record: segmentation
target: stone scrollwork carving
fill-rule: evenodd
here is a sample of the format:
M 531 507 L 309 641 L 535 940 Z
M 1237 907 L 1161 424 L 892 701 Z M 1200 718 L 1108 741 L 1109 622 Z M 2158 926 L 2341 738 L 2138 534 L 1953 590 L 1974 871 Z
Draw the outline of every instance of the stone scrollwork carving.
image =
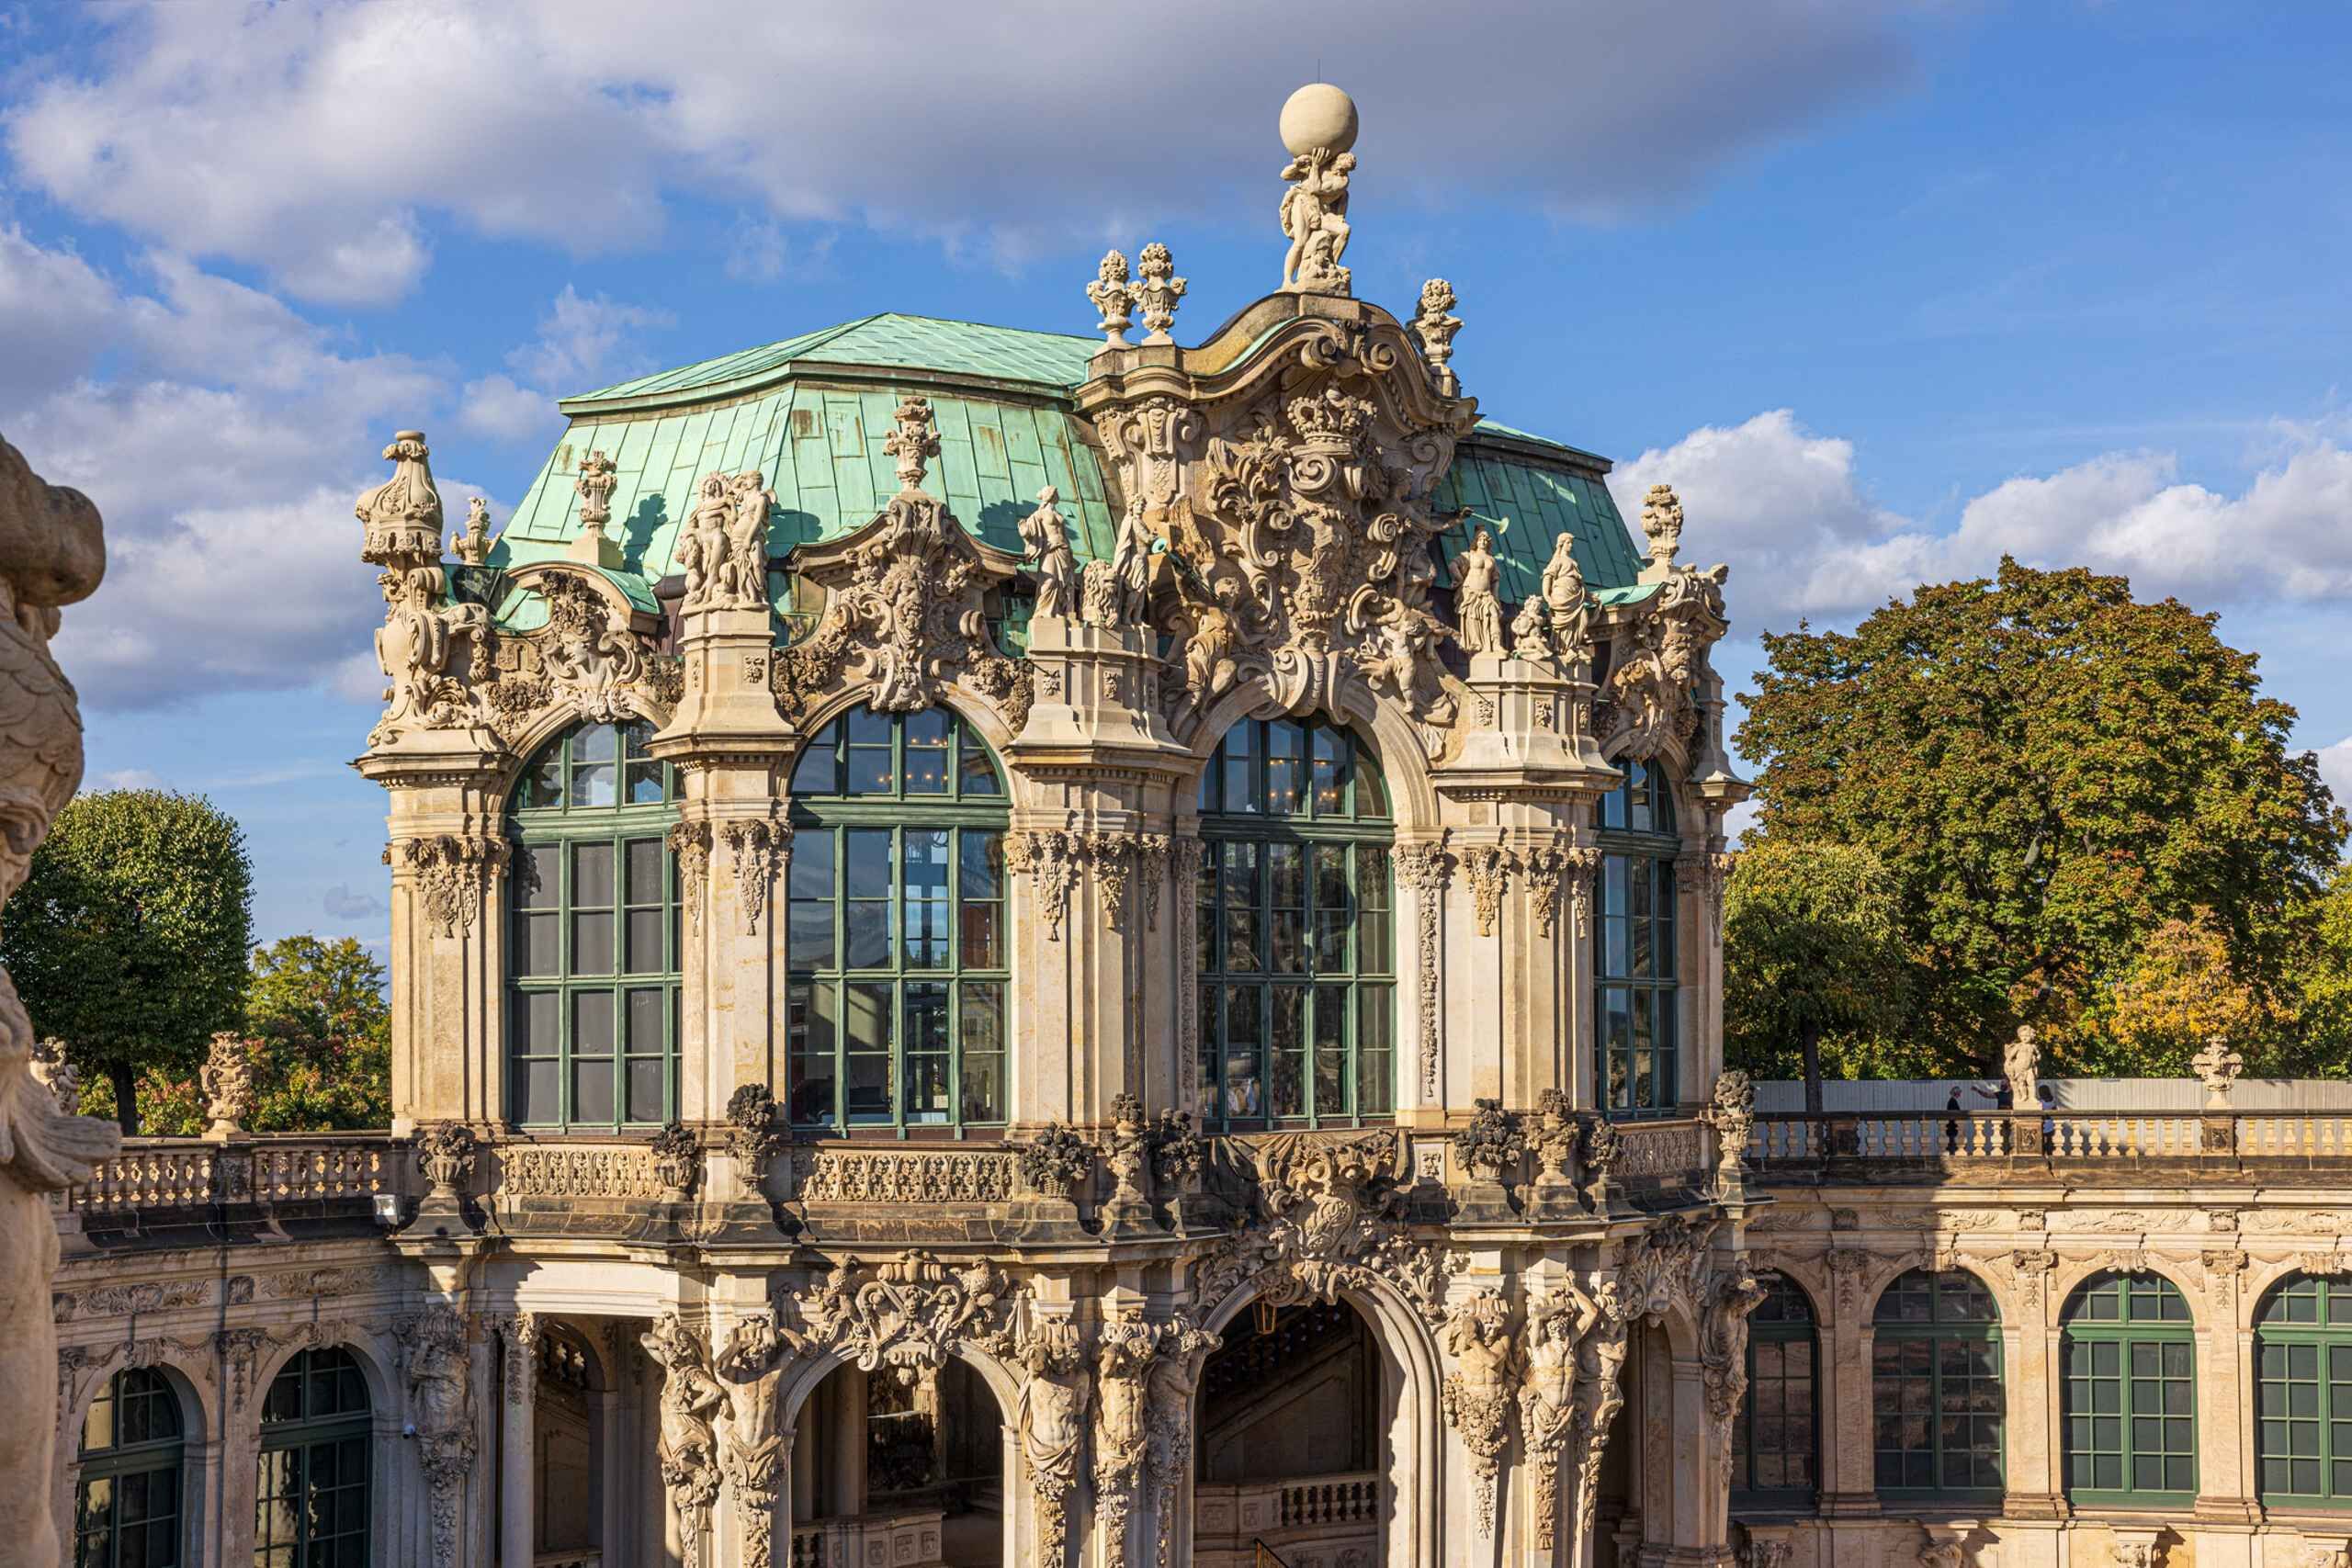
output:
M 427 1481 L 431 1550 L 435 1568 L 454 1568 L 458 1562 L 461 1503 L 466 1480 L 472 1472 L 477 1446 L 465 1321 L 450 1307 L 434 1306 L 406 1325 L 406 1379 L 420 1463 Z
M 1193 1415 L 1199 1367 L 1205 1354 L 1221 1347 L 1221 1337 L 1185 1320 L 1162 1324 L 1148 1378 L 1147 1467 L 1158 1523 L 1155 1568 L 1171 1568 L 1171 1553 L 1180 1488 L 1191 1473 L 1193 1461 Z
M 390 479 L 360 497 L 354 509 L 364 528 L 362 559 L 381 568 L 378 581 L 386 605 L 386 620 L 374 637 L 379 664 L 387 680 L 385 712 L 368 739 L 371 748 L 393 744 L 410 728 L 439 728 L 473 721 L 465 686 L 449 674 L 450 660 L 461 638 L 471 637 L 479 644 L 488 637 L 487 613 L 480 604 L 446 604 L 447 577 L 441 566 L 443 508 L 429 469 L 429 450 L 422 431 L 398 432 L 381 456 L 396 466 Z
M 1000 1351 L 1009 1343 L 1007 1321 L 1017 1296 L 1012 1281 L 985 1258 L 953 1267 L 927 1250 L 916 1247 L 871 1269 L 847 1261 L 837 1263 L 820 1282 L 796 1292 L 788 1299 L 810 1347 L 838 1351 L 869 1372 L 888 1367 L 904 1382 L 913 1382 L 924 1369 L 937 1371 L 960 1338 Z
M 1017 831 L 1006 835 L 1003 852 L 1008 872 L 1028 875 L 1034 879 L 1034 894 L 1046 923 L 1047 940 L 1059 942 L 1070 894 L 1086 852 L 1084 840 L 1078 835 L 1060 829 Z
M 712 834 L 707 821 L 681 821 L 671 828 L 665 839 L 677 865 L 681 900 L 690 931 L 699 932 L 707 889 Z
M 902 397 L 885 449 L 895 458 L 901 486 L 872 521 L 850 535 L 796 550 L 803 580 L 825 590 L 826 606 L 815 630 L 775 660 L 771 684 L 787 720 L 797 720 L 857 662 L 871 680 L 870 705 L 881 712 L 923 711 L 941 700 L 951 670 L 996 705 L 1016 730 L 1025 718 L 1032 698 L 1031 671 L 998 651 L 988 631 L 985 594 L 1015 580 L 1019 558 L 974 539 L 940 499 L 921 489 L 929 460 L 941 449 L 928 399 L 911 394 Z
M 1512 1310 L 1498 1291 L 1488 1288 L 1455 1304 L 1447 1315 L 1442 1345 L 1456 1366 L 1445 1378 L 1441 1390 L 1442 1413 L 1472 1457 L 1478 1532 L 1483 1540 L 1493 1538 L 1495 1490 L 1501 1455 L 1510 1443 L 1518 1379 L 1518 1348 L 1510 1332 Z
M 506 865 L 512 847 L 504 837 L 481 832 L 416 836 L 399 841 L 398 862 L 411 873 L 429 924 L 445 938 L 455 938 L 460 930 L 471 931 L 481 914 L 497 874 Z
M 1103 831 L 1083 834 L 1081 840 L 1086 858 L 1091 864 L 1104 920 L 1114 932 L 1126 929 L 1126 888 L 1137 849 L 1136 837 L 1125 832 Z
M 793 830 L 788 823 L 774 818 L 730 819 L 719 825 L 717 837 L 728 846 L 731 872 L 746 934 L 756 934 L 785 856 L 788 853 Z
M 715 1421 L 728 1408 L 728 1398 L 714 1374 L 702 1337 L 685 1326 L 675 1314 L 663 1315 L 639 1341 L 645 1352 L 666 1374 L 660 1399 L 660 1434 L 655 1457 L 672 1506 L 680 1521 L 685 1568 L 699 1568 L 701 1540 L 721 1483 Z
M 1515 856 L 1510 851 L 1497 846 L 1484 845 L 1466 848 L 1461 858 L 1470 882 L 1478 932 L 1482 937 L 1494 935 L 1503 897 Z
M 1434 1102 L 1438 1096 L 1439 918 L 1452 860 L 1442 840 L 1397 845 L 1390 856 L 1400 882 L 1414 892 L 1416 905 L 1420 1074 L 1422 1098 Z
M 1161 888 L 1171 852 L 1170 835 L 1156 833 L 1143 833 L 1135 837 L 1135 863 L 1147 931 L 1156 931 L 1159 926 Z

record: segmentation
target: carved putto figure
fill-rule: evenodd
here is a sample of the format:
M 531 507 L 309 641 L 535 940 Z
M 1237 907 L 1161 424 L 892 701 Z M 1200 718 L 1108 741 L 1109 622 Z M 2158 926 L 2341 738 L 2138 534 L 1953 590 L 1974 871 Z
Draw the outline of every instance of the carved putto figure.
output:
M 206 1136 L 217 1138 L 233 1136 L 243 1132 L 243 1122 L 253 1114 L 256 1100 L 251 1043 L 235 1032 L 224 1031 L 213 1034 L 207 1059 L 198 1073 L 209 1122 Z
M 2004 1070 L 2016 1107 L 2021 1110 L 2035 1105 L 2038 1098 L 2040 1051 L 2036 1032 L 2030 1025 L 2021 1025 L 2003 1051 Z
M 1114 250 L 1107 253 L 1099 265 L 1097 279 L 1087 286 L 1086 294 L 1100 313 L 1099 329 L 1104 332 L 1108 346 L 1130 347 L 1125 334 L 1132 323 L 1131 313 L 1135 299 L 1135 290 L 1130 283 L 1127 259 L 1123 253 Z
M 1459 645 L 1469 654 L 1506 652 L 1498 592 L 1499 572 L 1489 531 L 1482 527 L 1476 531 L 1471 547 L 1454 561 Z
M 1078 568 L 1068 536 L 1066 521 L 1057 509 L 1058 489 L 1049 483 L 1038 491 L 1035 506 L 1019 521 L 1019 531 L 1025 547 L 1023 561 L 1035 573 L 1038 584 L 1034 614 L 1040 616 L 1066 617 L 1074 615 Z

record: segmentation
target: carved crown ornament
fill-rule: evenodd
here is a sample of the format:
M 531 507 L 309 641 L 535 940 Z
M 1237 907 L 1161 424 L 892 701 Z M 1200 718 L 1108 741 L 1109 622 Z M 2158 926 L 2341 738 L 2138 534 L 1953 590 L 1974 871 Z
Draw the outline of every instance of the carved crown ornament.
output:
M 385 712 L 368 738 L 371 750 L 435 750 L 431 731 L 470 733 L 478 746 L 484 731 L 510 748 L 571 718 L 605 721 L 634 716 L 664 723 L 683 692 L 679 661 L 654 651 L 655 617 L 637 608 L 603 570 L 571 559 L 544 560 L 488 576 L 488 600 L 453 599 L 441 558 L 443 512 L 422 432 L 401 432 L 383 454 L 395 467 L 391 479 L 360 496 L 354 512 L 364 525 L 362 558 L 379 567 L 387 615 L 374 640 L 385 680 Z M 501 628 L 493 620 L 534 600 L 542 610 L 541 625 L 526 632 Z M 582 482 L 591 501 L 609 493 L 609 474 L 592 470 Z M 469 559 L 487 553 L 479 538 L 464 549 Z

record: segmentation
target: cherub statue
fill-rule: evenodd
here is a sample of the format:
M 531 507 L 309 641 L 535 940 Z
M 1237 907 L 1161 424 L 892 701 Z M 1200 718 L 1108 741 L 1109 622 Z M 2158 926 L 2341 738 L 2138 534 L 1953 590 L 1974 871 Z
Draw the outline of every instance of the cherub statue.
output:
M 2020 1109 L 2036 1103 L 2039 1075 L 2040 1050 L 2035 1030 L 2030 1025 L 2021 1025 L 2013 1039 L 2004 1048 L 2004 1067 L 2014 1102 Z
M 1035 508 L 1019 521 L 1019 532 L 1025 547 L 1024 560 L 1039 579 L 1035 612 L 1038 616 L 1068 617 L 1076 610 L 1077 564 L 1068 536 L 1066 521 L 1057 510 L 1058 490 L 1050 483 L 1038 491 Z
M 1456 581 L 1457 640 L 1466 653 L 1503 653 L 1506 649 L 1498 595 L 1499 571 L 1490 532 L 1483 527 L 1476 531 L 1471 548 L 1456 558 L 1454 565 Z

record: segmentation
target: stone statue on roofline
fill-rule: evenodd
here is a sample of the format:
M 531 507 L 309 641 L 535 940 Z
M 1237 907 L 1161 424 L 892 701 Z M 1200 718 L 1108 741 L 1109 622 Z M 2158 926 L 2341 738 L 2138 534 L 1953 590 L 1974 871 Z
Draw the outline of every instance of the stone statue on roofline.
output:
M 1482 527 L 1476 532 L 1471 548 L 1456 558 L 1454 568 L 1456 581 L 1457 641 L 1465 653 L 1500 655 L 1507 651 L 1498 595 L 1499 566 L 1494 555 L 1491 532 Z
M 88 1178 L 92 1165 L 119 1147 L 119 1132 L 109 1122 L 62 1114 L 55 1091 L 34 1072 L 35 1032 L 12 982 L 0 971 L 0 1319 L 11 1326 L 0 1347 L 0 1405 L 24 1417 L 0 1427 L 0 1534 L 27 1562 L 58 1562 L 62 1552 L 51 1510 L 56 1424 L 43 1416 L 56 1397 L 58 1359 L 51 1292 L 60 1243 L 49 1194 Z M 76 695 L 49 652 L 62 605 L 85 599 L 98 586 L 106 565 L 102 524 L 96 507 L 80 492 L 41 481 L 16 448 L 0 439 L 0 902 L 18 889 L 57 810 L 75 793 L 84 766 Z
M 2035 1030 L 2030 1025 L 2021 1025 L 2013 1038 L 2004 1048 L 2004 1069 L 2015 1106 L 2021 1109 L 2036 1103 L 2039 1079 L 2040 1049 Z
M 1279 206 L 1280 225 L 1290 243 L 1283 263 L 1282 288 L 1284 291 L 1349 295 L 1351 288 L 1351 270 L 1340 265 L 1351 231 L 1346 220 L 1350 179 L 1356 164 L 1351 150 L 1359 127 L 1355 107 L 1345 92 L 1328 84 L 1314 84 L 1295 91 L 1281 111 L 1280 130 L 1286 149 L 1294 155 L 1281 175 L 1291 186 Z
M 1075 614 L 1078 568 L 1068 536 L 1066 521 L 1057 509 L 1058 489 L 1049 483 L 1038 491 L 1035 507 L 1020 520 L 1018 528 L 1024 546 L 1024 563 L 1035 572 L 1038 583 L 1034 614 L 1040 616 L 1068 617 Z

